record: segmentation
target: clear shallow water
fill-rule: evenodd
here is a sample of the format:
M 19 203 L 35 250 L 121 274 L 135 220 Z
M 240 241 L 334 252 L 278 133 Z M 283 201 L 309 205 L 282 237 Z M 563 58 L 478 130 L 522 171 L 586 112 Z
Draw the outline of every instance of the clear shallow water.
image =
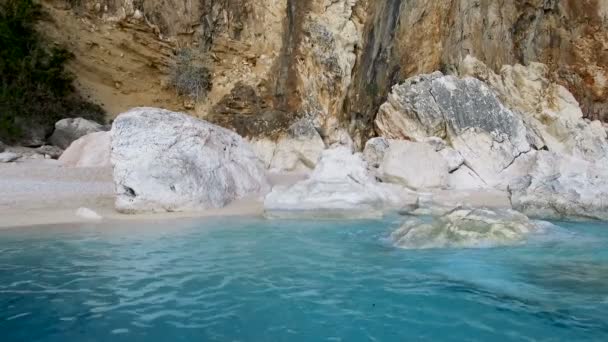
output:
M 402 341 L 417 340 L 440 341 L 608 341 L 608 224 L 561 224 L 547 235 L 537 237 L 524 246 L 500 249 L 412 251 L 393 248 L 385 239 L 398 225 L 398 218 L 393 217 L 380 221 L 266 221 L 259 219 L 219 219 L 146 224 L 138 227 L 95 225 L 0 231 L 0 341 Z

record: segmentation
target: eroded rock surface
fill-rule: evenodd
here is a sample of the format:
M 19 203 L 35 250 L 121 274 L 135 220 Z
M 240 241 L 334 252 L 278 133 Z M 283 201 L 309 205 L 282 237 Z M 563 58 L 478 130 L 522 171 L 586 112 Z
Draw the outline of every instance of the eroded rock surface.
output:
M 264 193 L 268 187 L 263 166 L 244 139 L 233 132 L 207 122 L 193 118 L 185 114 L 154 108 L 136 108 L 121 115 L 114 121 L 111 133 L 111 160 L 114 167 L 114 179 L 117 194 L 116 205 L 117 210 L 128 213 L 151 212 L 191 211 L 223 207 L 233 201 L 249 195 L 259 195 Z
M 391 234 L 391 238 L 397 247 L 408 249 L 461 248 L 482 248 L 512 245 L 523 243 L 528 235 L 539 228 L 523 214 L 512 210 L 466 209 L 458 209 L 439 217 L 426 221 L 415 219 L 411 219 L 405 222 L 402 227 Z

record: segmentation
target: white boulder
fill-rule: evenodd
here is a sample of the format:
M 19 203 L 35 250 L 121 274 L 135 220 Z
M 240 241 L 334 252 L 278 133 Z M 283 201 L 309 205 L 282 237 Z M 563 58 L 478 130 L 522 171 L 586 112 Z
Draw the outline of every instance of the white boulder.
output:
M 405 249 L 465 248 L 484 248 L 518 244 L 523 243 L 528 235 L 539 228 L 523 214 L 509 209 L 457 209 L 440 217 L 427 221 L 416 219 L 411 219 L 405 222 L 402 227 L 391 234 L 391 238 L 396 246 Z
M 6 163 L 13 162 L 20 158 L 22 156 L 18 154 L 11 152 L 3 152 L 1 153 L 0 154 L 0 163 Z
M 434 147 L 426 143 L 419 143 L 404 141 L 393 140 L 389 142 L 389 147 L 386 151 L 382 162 L 379 169 L 379 177 L 385 182 L 403 185 L 412 189 L 420 189 L 443 188 L 447 187 L 449 168 L 448 164 L 442 155 L 436 151 Z
M 551 219 L 578 218 L 608 220 L 608 165 L 601 163 L 594 163 L 578 158 L 545 151 L 540 151 L 537 155 L 534 166 L 530 174 L 521 177 L 512 182 L 509 187 L 512 203 L 514 208 L 530 216 Z
M 95 132 L 82 137 L 73 142 L 63 153 L 59 159 L 59 161 L 62 165 L 70 167 L 107 167 L 111 166 L 110 158 L 111 142 L 110 132 Z
M 91 133 L 104 131 L 104 127 L 98 123 L 82 118 L 69 118 L 67 119 L 62 119 L 55 124 L 55 129 L 49 140 L 54 145 L 64 149 L 68 148 L 71 143 L 81 137 Z
M 117 194 L 116 207 L 118 211 L 129 213 L 138 212 L 156 212 L 189 211 L 223 207 L 235 200 L 251 195 L 263 194 L 269 188 L 263 166 L 246 142 L 234 132 L 184 114 L 155 108 L 136 108 L 118 116 L 113 125 L 111 133 L 111 160 L 114 167 L 114 180 Z
M 317 166 L 308 179 L 299 182 L 289 187 L 277 186 L 266 197 L 264 203 L 265 212 L 271 217 L 298 216 L 335 216 L 351 218 L 357 218 L 380 215 L 384 210 L 398 207 L 416 201 L 416 196 L 411 196 L 399 187 L 378 183 L 369 173 L 367 164 L 360 153 L 352 153 L 348 147 L 338 147 L 324 151 Z
M 377 131 L 384 137 L 424 142 L 433 137 L 450 141 L 454 152 L 447 150 L 443 153 L 449 162 L 448 169 L 452 172 L 464 163 L 488 184 L 492 186 L 503 180 L 497 175 L 507 168 L 520 156 L 530 151 L 531 147 L 528 141 L 528 133 L 521 118 L 503 105 L 491 89 L 479 80 L 471 77 L 458 78 L 437 73 L 413 77 L 394 87 L 386 103 L 382 105 L 376 120 Z

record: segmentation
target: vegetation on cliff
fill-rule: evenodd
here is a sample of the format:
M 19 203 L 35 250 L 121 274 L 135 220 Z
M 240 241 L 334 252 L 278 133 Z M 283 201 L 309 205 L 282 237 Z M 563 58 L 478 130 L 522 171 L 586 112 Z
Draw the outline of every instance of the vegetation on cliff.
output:
M 39 4 L 32 0 L 0 0 L 0 139 L 10 142 L 19 142 L 23 140 L 38 140 L 51 133 L 54 122 L 65 117 L 81 116 L 98 121 L 103 120 L 103 110 L 98 106 L 87 101 L 77 93 L 72 85 L 73 77 L 65 68 L 66 62 L 72 57 L 64 47 L 54 45 L 36 30 L 36 24 L 44 15 Z

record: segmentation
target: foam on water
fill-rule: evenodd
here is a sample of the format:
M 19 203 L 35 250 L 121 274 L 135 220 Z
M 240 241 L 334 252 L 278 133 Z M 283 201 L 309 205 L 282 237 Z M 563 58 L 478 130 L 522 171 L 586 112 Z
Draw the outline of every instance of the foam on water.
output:
M 606 341 L 608 334 L 608 224 L 556 223 L 533 236 L 525 245 L 506 248 L 459 250 L 403 250 L 392 247 L 385 239 L 400 225 L 400 218 L 390 217 L 383 220 L 349 221 L 270 221 L 240 218 L 148 223 L 131 226 L 105 223 L 63 227 L 44 227 L 0 232 L 0 331 L 3 341 L 311 341 L 502 340 L 589 340 Z

